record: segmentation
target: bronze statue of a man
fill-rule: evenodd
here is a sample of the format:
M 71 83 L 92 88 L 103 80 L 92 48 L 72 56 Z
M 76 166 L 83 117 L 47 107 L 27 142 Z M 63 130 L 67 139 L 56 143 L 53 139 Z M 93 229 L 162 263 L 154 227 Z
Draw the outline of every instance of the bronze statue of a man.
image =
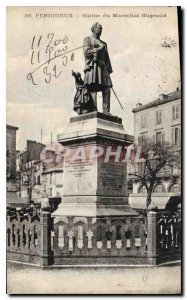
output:
M 85 67 L 84 71 L 85 75 L 84 78 L 84 83 L 90 92 L 96 107 L 97 107 L 97 92 L 102 91 L 103 101 L 103 113 L 110 113 L 110 88 L 112 88 L 112 83 L 110 77 L 110 73 L 113 73 L 107 48 L 107 44 L 104 41 L 100 40 L 100 38 L 102 31 L 102 26 L 98 22 L 93 24 L 91 28 L 92 34 L 91 36 L 84 38 L 83 45 L 85 60 Z

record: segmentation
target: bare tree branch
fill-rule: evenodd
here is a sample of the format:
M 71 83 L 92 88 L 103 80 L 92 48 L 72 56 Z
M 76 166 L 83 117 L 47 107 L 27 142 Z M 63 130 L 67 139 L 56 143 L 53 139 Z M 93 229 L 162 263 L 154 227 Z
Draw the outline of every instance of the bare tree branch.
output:
M 174 146 L 168 143 L 155 143 L 152 139 L 148 138 L 142 141 L 140 145 L 142 146 L 141 161 L 137 162 L 131 162 L 133 168 L 133 172 L 128 175 L 134 176 L 142 185 L 146 187 L 147 191 L 147 198 L 146 202 L 147 208 L 151 202 L 151 196 L 156 182 L 158 178 L 158 173 L 165 167 L 169 167 L 171 168 L 176 167 L 180 167 L 180 157 Z

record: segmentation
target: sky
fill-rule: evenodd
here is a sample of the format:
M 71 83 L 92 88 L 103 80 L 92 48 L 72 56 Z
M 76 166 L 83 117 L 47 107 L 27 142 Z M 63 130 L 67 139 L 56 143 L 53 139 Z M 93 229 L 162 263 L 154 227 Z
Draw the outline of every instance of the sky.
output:
M 84 37 L 91 35 L 90 28 L 94 22 L 102 23 L 103 29 L 101 39 L 107 42 L 108 49 L 113 70 L 111 77 L 114 89 L 125 110 L 122 110 L 113 93 L 111 96 L 111 114 L 122 117 L 126 134 L 134 134 L 133 114 L 132 110 L 138 102 L 145 104 L 158 98 L 161 93 L 170 93 L 178 87 L 180 76 L 177 12 L 176 7 L 64 7 L 8 7 L 7 12 L 7 124 L 18 126 L 17 135 L 17 150 L 23 150 L 26 146 L 26 139 L 40 141 L 42 128 L 42 142 L 48 144 L 51 140 L 51 132 L 54 142 L 58 133 L 62 133 L 68 125 L 70 117 L 77 115 L 73 110 L 73 100 L 75 93 L 74 79 L 71 74 L 72 69 L 83 74 L 84 64 L 83 48 L 71 51 L 82 46 Z M 51 53 L 51 57 L 64 51 L 70 51 L 66 57 L 62 56 L 53 60 L 49 63 L 45 63 L 49 58 L 49 44 Z M 101 111 L 102 101 L 101 94 L 98 94 L 98 107 Z M 49 84 L 49 72 L 54 75 L 56 69 L 56 78 L 52 76 Z M 34 83 L 32 83 L 32 79 L 27 80 L 32 72 Z M 45 18 L 43 14 L 57 14 Z M 151 18 L 142 14 L 159 16 Z M 113 14 L 123 15 L 114 18 Z M 34 57 L 31 62 L 32 52 Z M 38 62 L 38 50 L 40 62 Z M 42 67 L 38 66 L 44 63 Z M 39 68 L 33 73 L 36 68 Z

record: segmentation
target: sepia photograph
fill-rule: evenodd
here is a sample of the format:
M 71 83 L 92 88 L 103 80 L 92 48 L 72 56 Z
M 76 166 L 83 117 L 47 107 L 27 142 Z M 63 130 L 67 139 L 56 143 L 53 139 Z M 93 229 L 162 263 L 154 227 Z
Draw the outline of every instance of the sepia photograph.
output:
M 182 95 L 181 86 L 181 24 L 182 14 L 181 7 L 173 6 L 6 6 L 6 246 L 7 294 L 12 295 L 182 295 L 182 267 L 181 263 L 182 239 L 181 140 Z

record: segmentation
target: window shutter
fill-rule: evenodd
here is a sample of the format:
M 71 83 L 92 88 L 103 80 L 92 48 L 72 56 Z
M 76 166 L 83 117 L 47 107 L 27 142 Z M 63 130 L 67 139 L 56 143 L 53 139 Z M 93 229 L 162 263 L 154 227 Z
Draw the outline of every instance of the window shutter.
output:
M 179 107 L 177 105 L 176 110 L 176 119 L 178 119 L 179 115 Z
M 162 115 L 162 111 L 159 111 L 159 124 L 161 124 Z
M 181 129 L 179 127 L 179 146 L 181 146 Z
M 165 133 L 163 131 L 162 136 L 162 143 L 166 142 L 165 141 Z
M 179 128 L 176 128 L 175 131 L 176 145 L 179 145 Z
M 172 107 L 172 120 L 174 120 L 175 116 L 175 107 Z
M 172 128 L 172 143 L 174 146 L 175 142 L 175 130 L 176 129 Z

